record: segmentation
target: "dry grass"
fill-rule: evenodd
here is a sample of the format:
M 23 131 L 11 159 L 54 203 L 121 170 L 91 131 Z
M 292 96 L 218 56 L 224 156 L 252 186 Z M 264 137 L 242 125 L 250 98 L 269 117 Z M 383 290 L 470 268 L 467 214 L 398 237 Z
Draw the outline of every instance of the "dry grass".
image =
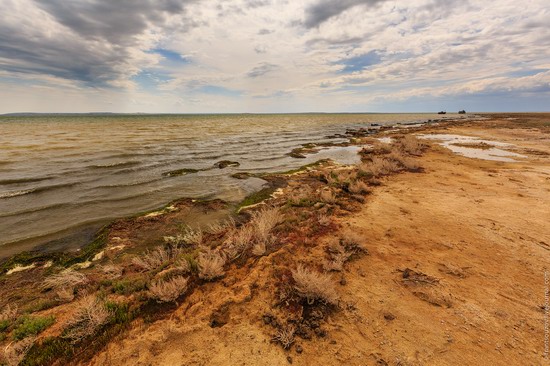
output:
M 209 232 L 216 235 L 222 234 L 232 230 L 236 228 L 236 224 L 233 218 L 229 218 L 228 220 L 215 222 L 209 225 L 208 229 L 208 233 Z
M 265 243 L 263 242 L 258 242 L 257 244 L 256 242 L 252 248 L 252 254 L 256 256 L 264 256 L 267 251 L 267 247 Z
M 254 235 L 257 241 L 266 243 L 266 245 L 275 241 L 271 234 L 276 225 L 283 221 L 284 217 L 278 208 L 272 207 L 274 208 L 265 208 L 259 211 L 253 213 L 251 223 L 254 229 Z
M 379 177 L 399 172 L 401 169 L 400 165 L 394 160 L 383 157 L 374 156 L 370 162 L 363 163 L 359 166 L 359 170 L 362 172 L 375 177 Z
M 87 283 L 88 281 L 87 277 L 83 274 L 72 269 L 66 269 L 45 279 L 42 285 L 43 289 L 57 289 L 73 288 Z
M 13 306 L 9 304 L 0 312 L 0 322 L 8 321 L 12 321 L 16 320 L 18 313 L 18 307 L 15 305 Z
M 132 264 L 133 264 L 137 267 L 143 271 L 150 271 L 155 270 L 167 264 L 171 259 L 171 253 L 169 249 L 161 247 L 159 247 L 152 251 L 146 251 L 143 255 L 134 257 L 132 260 Z
M 112 315 L 103 302 L 93 295 L 88 295 L 81 300 L 72 318 L 69 319 L 66 324 L 66 331 L 63 337 L 70 339 L 72 343 L 77 343 L 96 333 L 101 327 L 107 323 Z
M 331 217 L 329 215 L 325 214 L 319 214 L 317 219 L 320 226 L 327 226 L 331 225 L 332 221 Z
M 187 228 L 183 234 L 182 237 L 183 242 L 184 242 L 191 245 L 200 246 L 203 242 L 204 236 L 202 231 L 200 228 L 194 230 L 190 228 Z
M 112 264 L 106 264 L 101 267 L 101 271 L 110 279 L 114 279 L 118 278 L 122 276 L 123 271 L 122 267 Z
M 273 336 L 272 341 L 281 344 L 282 347 L 286 350 L 287 350 L 291 347 L 295 340 L 294 333 L 295 335 L 295 330 L 293 326 L 289 326 L 282 328 L 278 329 L 276 334 Z
M 161 280 L 154 282 L 149 286 L 149 296 L 155 299 L 159 302 L 170 302 L 174 301 L 182 295 L 187 289 L 188 280 L 182 276 L 176 276 L 167 281 Z
M 228 260 L 234 260 L 238 258 L 248 250 L 252 245 L 253 240 L 255 232 L 253 227 L 249 225 L 244 225 L 238 229 L 234 229 L 228 236 L 224 243 L 224 248 L 223 250 Z
M 400 150 L 407 154 L 419 156 L 426 149 L 427 145 L 423 143 L 414 136 L 412 135 L 406 135 L 396 143 Z
M 310 186 L 306 186 L 298 189 L 295 189 L 288 193 L 287 198 L 288 196 L 288 201 L 291 205 L 296 206 L 305 206 L 313 204 L 315 200 L 315 195 L 313 190 Z
M 368 185 L 364 182 L 360 180 L 356 180 L 349 184 L 348 190 L 352 193 L 355 194 L 366 194 L 370 193 L 370 190 Z
M 330 189 L 323 189 L 319 194 L 319 199 L 323 202 L 329 204 L 334 204 L 338 202 L 338 200 L 336 196 L 332 190 Z
M 213 250 L 207 248 L 203 248 L 202 252 L 198 255 L 199 278 L 209 281 L 216 279 L 224 275 L 224 270 L 225 260 L 224 256 L 217 252 Z
M 61 301 L 64 302 L 69 302 L 73 301 L 75 296 L 74 292 L 74 288 L 70 287 L 66 288 L 62 288 L 56 291 L 57 298 Z
M 11 343 L 6 346 L 3 351 L 3 360 L 2 364 L 6 364 L 8 366 L 15 366 L 20 365 L 23 360 L 30 349 L 33 345 L 35 341 L 35 337 L 28 337 L 20 341 Z
M 335 289 L 335 285 L 332 279 L 329 275 L 312 271 L 300 265 L 297 269 L 292 271 L 292 275 L 295 283 L 294 288 L 299 296 L 304 299 L 310 304 L 313 304 L 316 300 L 324 303 L 334 305 L 338 303 L 338 296 Z

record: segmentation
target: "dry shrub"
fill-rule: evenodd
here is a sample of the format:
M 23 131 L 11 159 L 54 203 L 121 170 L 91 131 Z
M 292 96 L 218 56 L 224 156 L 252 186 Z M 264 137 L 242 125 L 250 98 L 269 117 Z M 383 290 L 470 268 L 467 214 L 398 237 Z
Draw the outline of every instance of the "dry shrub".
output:
M 150 271 L 155 270 L 168 263 L 171 259 L 171 253 L 169 249 L 161 247 L 159 247 L 152 251 L 147 251 L 141 256 L 137 256 L 132 259 L 132 264 L 133 264 L 143 271 Z
M 323 189 L 319 194 L 319 199 L 323 202 L 329 204 L 334 204 L 338 202 L 338 200 L 336 197 L 336 196 L 332 190 L 328 189 Z
M 298 189 L 291 190 L 288 194 L 288 200 L 291 205 L 296 206 L 307 206 L 313 204 L 315 200 L 315 195 L 313 189 L 309 186 L 305 186 Z
M 236 226 L 236 224 L 233 218 L 229 218 L 228 220 L 215 222 L 209 225 L 208 230 L 211 233 L 217 235 L 233 230 Z
M 366 183 L 360 180 L 356 180 L 349 184 L 348 190 L 352 193 L 355 194 L 366 194 L 370 192 L 369 187 Z
M 363 163 L 359 166 L 359 170 L 367 175 L 378 177 L 395 173 L 400 171 L 401 169 L 398 163 L 391 159 L 388 159 L 384 157 L 380 157 L 374 156 L 370 162 Z
M 278 208 L 274 207 L 270 208 L 265 208 L 253 213 L 251 223 L 254 229 L 254 235 L 257 241 L 266 243 L 266 245 L 272 243 L 274 239 L 271 234 L 276 225 L 283 221 L 284 217 Z
M 327 247 L 327 251 L 330 259 L 324 263 L 323 267 L 325 271 L 342 271 L 346 262 L 353 256 L 360 253 L 366 252 L 362 245 L 362 238 L 357 234 L 351 231 L 345 231 L 341 236 L 338 242 L 334 242 Z
M 224 272 L 225 259 L 223 255 L 213 250 L 207 248 L 203 248 L 201 253 L 199 253 L 198 260 L 199 274 L 199 278 L 210 281 L 223 276 Z
M 256 256 L 263 256 L 267 252 L 267 248 L 265 242 L 258 242 L 256 243 L 255 243 L 252 249 L 252 254 Z
M 182 273 L 188 273 L 192 272 L 192 268 L 191 265 L 187 259 L 183 258 L 178 258 L 174 263 L 174 270 L 178 271 Z
M 421 170 L 421 168 L 417 163 L 417 162 L 409 157 L 404 156 L 399 150 L 394 149 L 390 155 L 389 153 L 388 159 L 392 160 L 399 165 L 402 170 L 404 170 L 412 172 L 417 172 Z
M 7 366 L 15 366 L 20 365 L 23 360 L 30 349 L 33 345 L 35 341 L 36 337 L 27 337 L 20 341 L 11 343 L 6 346 L 3 351 L 3 357 L 4 361 Z
M 72 269 L 66 269 L 45 279 L 42 285 L 42 289 L 56 289 L 73 288 L 80 285 L 86 284 L 88 281 L 87 277 L 83 274 Z
M 396 143 L 400 150 L 406 153 L 411 155 L 415 155 L 419 156 L 426 149 L 427 145 L 423 143 L 414 136 L 412 135 L 406 135 Z
M 338 297 L 335 289 L 335 285 L 332 279 L 329 275 L 309 270 L 300 265 L 297 269 L 292 271 L 292 275 L 295 283 L 294 288 L 299 296 L 307 301 L 308 304 L 313 304 L 316 300 L 324 303 L 334 305 L 338 303 Z
M 74 288 L 70 287 L 66 288 L 62 288 L 56 291 L 57 298 L 61 301 L 64 302 L 69 302 L 73 301 L 75 296 L 74 292 Z
M 159 302 L 169 302 L 174 301 L 184 293 L 187 289 L 188 280 L 182 276 L 176 276 L 166 281 L 162 280 L 158 280 L 149 285 L 149 296 L 155 299 Z
M 72 343 L 77 343 L 82 340 L 95 334 L 103 325 L 107 324 L 112 314 L 105 305 L 105 303 L 93 295 L 88 295 L 81 300 L 72 318 L 67 321 L 66 326 L 66 331 L 63 337 L 70 339 Z
M 233 260 L 238 258 L 250 248 L 252 244 L 255 232 L 254 228 L 250 225 L 246 225 L 234 230 L 228 235 L 228 237 L 224 243 L 224 252 L 226 256 L 229 260 Z
M 112 264 L 106 264 L 101 267 L 102 272 L 110 279 L 114 279 L 118 278 L 122 276 L 123 271 L 122 267 Z
M 14 321 L 17 317 L 18 312 L 18 308 L 17 305 L 11 306 L 13 305 L 8 304 L 0 313 L 0 322 L 9 321 Z
M 291 347 L 295 340 L 294 336 L 295 332 L 295 328 L 292 326 L 288 326 L 283 328 L 278 329 L 276 334 L 272 337 L 272 342 L 280 343 L 282 347 L 286 350 L 287 350 Z
M 203 242 L 204 236 L 202 231 L 200 228 L 195 230 L 191 229 L 192 228 L 187 228 L 183 234 L 182 237 L 184 242 L 191 245 L 200 246 Z
M 331 225 L 332 221 L 331 217 L 329 215 L 325 214 L 319 214 L 318 217 L 318 221 L 319 225 L 323 226 L 327 226 Z

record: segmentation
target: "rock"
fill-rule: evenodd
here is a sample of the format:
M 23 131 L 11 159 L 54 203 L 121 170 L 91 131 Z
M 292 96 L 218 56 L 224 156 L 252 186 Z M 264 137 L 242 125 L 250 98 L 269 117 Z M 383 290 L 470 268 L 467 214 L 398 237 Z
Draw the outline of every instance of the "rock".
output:
M 385 319 L 390 321 L 395 319 L 395 316 L 392 314 L 388 312 L 389 313 L 385 313 L 384 316 Z
M 291 356 L 287 356 L 287 359 L 288 363 L 292 364 L 293 362 L 293 360 Z
M 179 169 L 163 173 L 161 174 L 164 176 L 172 177 L 173 176 L 180 176 L 189 174 L 193 173 L 197 173 L 199 170 L 197 169 L 189 168 L 181 168 L 183 169 Z
M 297 346 L 295 348 L 297 353 L 300 354 L 303 352 L 303 348 L 299 345 L 295 345 Z
M 220 169 L 223 169 L 227 167 L 235 167 L 240 166 L 240 163 L 235 161 L 223 160 L 214 164 L 214 166 Z

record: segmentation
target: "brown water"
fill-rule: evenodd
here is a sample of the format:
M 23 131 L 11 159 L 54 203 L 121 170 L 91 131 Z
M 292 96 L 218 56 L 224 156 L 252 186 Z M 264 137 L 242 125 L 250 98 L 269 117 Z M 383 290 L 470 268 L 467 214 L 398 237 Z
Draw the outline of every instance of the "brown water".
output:
M 264 181 L 259 179 L 237 180 L 229 176 L 236 171 L 271 172 L 292 169 L 325 157 L 333 157 L 348 163 L 354 152 L 333 149 L 310 156 L 306 159 L 294 159 L 286 155 L 292 149 L 308 142 L 337 141 L 326 136 L 336 133 L 343 133 L 346 128 L 364 127 L 370 123 L 389 124 L 437 119 L 442 116 L 427 114 L 330 114 L 246 115 L 127 115 L 0 117 L 0 258 L 48 242 L 48 249 L 73 248 L 83 244 L 100 225 L 116 218 L 155 208 L 179 197 L 218 198 L 235 201 L 260 188 Z M 234 160 L 240 162 L 240 167 L 207 170 L 182 176 L 162 176 L 166 172 L 183 168 L 205 169 L 220 160 Z

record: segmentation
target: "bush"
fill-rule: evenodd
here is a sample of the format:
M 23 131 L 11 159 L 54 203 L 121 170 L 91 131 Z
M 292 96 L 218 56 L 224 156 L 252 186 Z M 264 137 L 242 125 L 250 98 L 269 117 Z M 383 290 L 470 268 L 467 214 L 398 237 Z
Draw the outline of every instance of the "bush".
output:
M 72 318 L 67 321 L 65 335 L 62 337 L 70 339 L 72 343 L 77 343 L 86 338 L 95 334 L 103 325 L 107 324 L 112 314 L 107 308 L 104 303 L 91 294 L 81 300 Z
M 132 263 L 143 271 L 150 271 L 155 270 L 167 264 L 171 260 L 171 256 L 170 252 L 167 248 L 158 247 L 153 252 L 147 251 L 141 256 L 137 256 L 132 259 Z
M 80 285 L 86 284 L 88 281 L 87 277 L 83 274 L 72 269 L 66 269 L 45 279 L 42 285 L 43 289 L 55 289 L 57 290 L 69 288 L 73 288 Z
M 308 304 L 313 304 L 316 300 L 327 304 L 335 305 L 338 301 L 338 298 L 333 280 L 329 275 L 311 271 L 300 265 L 297 269 L 292 271 L 292 275 L 295 283 L 294 288 L 299 296 L 307 301 Z
M 149 287 L 149 291 L 150 297 L 155 299 L 159 302 L 168 302 L 175 301 L 179 297 L 187 290 L 187 286 L 188 280 L 181 276 L 176 276 L 167 281 L 159 280 L 152 283 Z
M 13 334 L 13 340 L 20 340 L 25 338 L 31 335 L 36 335 L 40 333 L 51 325 L 55 322 L 55 318 L 53 316 L 45 317 L 41 317 L 25 316 L 19 320 L 19 325 L 14 329 Z
M 198 260 L 199 274 L 199 278 L 210 281 L 223 276 L 224 272 L 223 268 L 225 264 L 225 260 L 221 254 L 212 250 L 205 248 L 199 255 Z
M 406 135 L 396 143 L 401 151 L 411 155 L 421 155 L 424 150 L 426 149 L 427 145 L 423 143 L 414 136 L 412 135 Z

